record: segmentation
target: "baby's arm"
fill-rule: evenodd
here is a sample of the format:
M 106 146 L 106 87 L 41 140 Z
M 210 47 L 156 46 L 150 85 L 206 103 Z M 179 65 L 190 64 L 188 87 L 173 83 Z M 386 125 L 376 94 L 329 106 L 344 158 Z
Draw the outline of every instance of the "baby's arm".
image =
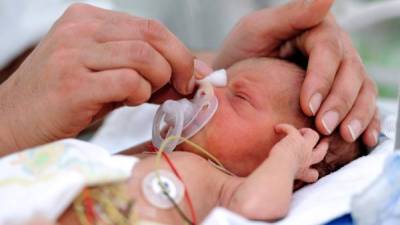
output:
M 318 172 L 310 167 L 323 159 L 327 151 L 327 144 L 323 143 L 314 148 L 317 143 L 319 138 L 317 133 L 310 129 L 304 129 L 298 130 L 294 127 L 290 125 L 278 125 L 275 130 L 279 133 L 286 133 L 285 137 L 273 147 L 268 158 L 247 178 L 233 178 L 241 180 L 236 182 L 234 189 L 230 191 L 229 197 L 223 202 L 224 206 L 250 219 L 263 220 L 274 220 L 279 219 L 285 216 L 289 209 L 293 188 L 294 179 L 301 179 L 307 182 L 315 182 L 318 178 Z

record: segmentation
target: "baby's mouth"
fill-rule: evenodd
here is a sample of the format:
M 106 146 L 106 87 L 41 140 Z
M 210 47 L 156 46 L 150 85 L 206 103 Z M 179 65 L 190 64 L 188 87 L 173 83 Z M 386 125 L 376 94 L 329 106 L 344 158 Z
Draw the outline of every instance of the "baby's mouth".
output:
M 187 139 L 191 138 L 203 128 L 211 119 L 217 110 L 218 106 L 218 100 L 215 94 L 213 85 L 207 80 L 203 80 L 198 82 L 199 87 L 193 99 L 190 100 L 186 99 L 182 99 L 178 101 L 169 100 L 160 106 L 155 116 L 153 124 L 152 139 L 153 145 L 159 149 L 163 143 L 165 146 L 164 151 L 171 152 L 183 141 L 182 138 Z M 223 71 L 217 71 L 217 75 L 221 76 L 221 73 L 227 73 Z M 162 128 L 164 123 L 167 128 Z M 209 77 L 213 77 L 211 74 Z

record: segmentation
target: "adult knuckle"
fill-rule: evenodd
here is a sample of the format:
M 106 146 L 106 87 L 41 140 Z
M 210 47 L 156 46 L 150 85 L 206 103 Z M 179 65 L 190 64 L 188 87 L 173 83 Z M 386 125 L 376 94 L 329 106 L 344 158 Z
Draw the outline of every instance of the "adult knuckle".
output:
M 331 39 L 326 39 L 320 42 L 317 46 L 324 51 L 325 51 L 332 55 L 333 56 L 338 59 L 342 58 L 342 46 L 339 39 L 337 38 L 329 38 Z
M 363 64 L 360 60 L 355 57 L 351 57 L 345 59 L 342 64 L 343 67 L 346 67 L 345 72 L 346 77 L 349 77 L 348 81 L 355 82 L 357 82 L 352 84 L 355 84 L 361 87 L 365 82 L 366 81 L 367 73 L 365 68 Z
M 166 27 L 159 21 L 154 19 L 144 19 L 143 22 L 142 31 L 145 37 L 146 38 L 152 40 L 157 39 L 161 39 L 165 38 L 167 31 Z
M 61 74 L 60 78 L 57 83 L 58 84 L 56 89 L 57 91 L 57 96 L 61 98 L 68 98 L 75 95 L 73 94 L 76 93 L 80 93 L 80 91 L 85 90 L 86 84 L 86 77 L 84 73 L 85 72 L 66 70 L 68 71 L 62 71 Z
M 365 84 L 367 89 L 368 88 L 370 92 L 371 90 L 372 95 L 377 96 L 378 94 L 378 88 L 376 82 L 373 80 L 368 76 L 366 76 L 364 86 Z
M 320 92 L 323 93 L 328 93 L 331 88 L 332 84 L 332 79 L 331 77 L 326 75 L 327 74 L 323 74 L 316 72 L 316 76 L 312 85 L 316 87 L 319 87 Z
M 141 79 L 140 75 L 132 71 L 126 75 L 130 75 L 131 77 L 126 83 L 125 87 L 128 92 L 132 93 L 132 94 L 129 101 L 130 103 L 135 105 L 138 104 L 145 102 L 149 100 L 151 96 L 151 85 L 145 81 L 142 77 Z
M 356 55 L 352 55 L 352 56 L 346 58 L 345 63 L 349 65 L 349 66 L 358 70 L 359 71 L 365 72 L 364 71 L 364 65 L 362 63 L 360 58 Z
M 77 22 L 67 21 L 68 22 L 64 22 L 57 27 L 54 31 L 53 34 L 57 40 L 61 40 L 69 38 L 74 36 L 76 27 L 77 26 Z
M 61 25 L 58 29 L 58 35 L 63 37 L 70 38 L 76 42 L 76 39 L 82 36 L 84 36 L 92 32 L 97 26 L 97 22 L 93 21 L 70 21 Z
M 238 22 L 237 27 L 238 29 L 242 30 L 246 30 L 252 27 L 254 27 L 254 25 L 259 23 L 260 22 L 256 21 L 258 19 L 256 15 L 256 13 L 252 14 L 250 14 L 245 16 Z
M 121 69 L 119 72 L 120 76 L 118 84 L 120 85 L 120 88 L 127 92 L 131 92 L 136 90 L 139 88 L 140 82 L 140 75 L 134 71 L 129 69 Z
M 67 41 L 73 43 L 78 43 L 77 39 L 81 38 L 79 37 L 87 36 L 91 33 L 92 33 L 94 29 L 96 29 L 97 24 L 93 21 L 66 21 L 57 26 L 52 33 L 54 39 L 58 41 Z
M 81 15 L 85 13 L 87 13 L 88 10 L 91 6 L 87 4 L 81 3 L 74 3 L 68 7 L 65 12 L 65 15 L 68 16 L 77 16 Z
M 354 99 L 350 97 L 351 95 L 350 93 L 346 93 L 348 92 L 344 90 L 340 93 L 333 93 L 331 97 L 331 99 L 334 105 L 339 109 L 341 109 L 341 112 L 344 113 L 344 111 L 348 110 L 352 107 L 353 103 L 351 99 Z
M 356 82 L 360 85 L 364 82 L 366 74 L 366 71 L 364 66 L 360 60 L 356 57 L 348 57 L 350 58 L 346 58 L 343 62 L 342 65 L 347 68 L 348 74 L 345 75 L 350 76 L 352 77 L 352 81 Z
M 61 47 L 54 51 L 50 57 L 49 63 L 51 63 L 55 65 L 59 65 L 59 68 L 64 68 L 62 67 L 68 66 L 75 60 L 77 59 L 77 51 L 69 48 Z
M 139 43 L 135 43 L 130 46 L 131 58 L 132 56 L 133 60 L 137 60 L 143 62 L 147 62 L 151 60 L 152 57 L 153 59 L 154 53 L 152 47 L 149 43 L 145 42 L 137 42 Z

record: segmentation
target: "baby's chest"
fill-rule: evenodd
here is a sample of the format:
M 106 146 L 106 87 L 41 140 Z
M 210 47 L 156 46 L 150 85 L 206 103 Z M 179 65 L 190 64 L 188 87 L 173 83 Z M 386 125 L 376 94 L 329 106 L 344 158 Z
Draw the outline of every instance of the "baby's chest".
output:
M 218 199 L 221 186 L 217 180 L 217 175 L 218 171 L 203 160 L 198 160 L 197 157 L 185 157 L 179 154 L 171 154 L 169 157 L 170 164 L 165 159 L 157 165 L 153 158 L 147 158 L 140 163 L 133 171 L 133 176 L 130 183 L 130 190 L 136 202 L 135 207 L 139 214 L 146 219 L 166 223 L 167 221 L 173 224 L 180 223 L 185 216 L 190 217 L 193 210 L 198 218 L 204 218 L 212 209 L 218 205 Z M 160 183 L 165 186 L 161 187 Z

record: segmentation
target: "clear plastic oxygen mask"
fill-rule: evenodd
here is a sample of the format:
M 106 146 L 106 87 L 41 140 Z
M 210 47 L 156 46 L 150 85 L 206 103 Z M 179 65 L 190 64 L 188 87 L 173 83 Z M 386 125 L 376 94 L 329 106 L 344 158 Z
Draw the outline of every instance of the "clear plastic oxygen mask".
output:
M 214 94 L 214 90 L 213 86 L 218 87 L 226 86 L 227 82 L 226 70 L 220 70 L 211 74 L 205 79 L 198 81 L 199 87 L 193 99 L 192 100 L 184 99 L 178 100 L 180 101 L 169 100 L 163 103 L 158 109 L 153 122 L 152 137 L 152 143 L 156 148 L 160 148 L 163 141 L 169 137 L 182 137 L 188 139 L 192 137 L 204 127 L 211 119 L 217 110 L 218 108 L 218 99 Z M 174 140 L 167 142 L 163 151 L 171 152 L 183 141 L 179 139 Z

